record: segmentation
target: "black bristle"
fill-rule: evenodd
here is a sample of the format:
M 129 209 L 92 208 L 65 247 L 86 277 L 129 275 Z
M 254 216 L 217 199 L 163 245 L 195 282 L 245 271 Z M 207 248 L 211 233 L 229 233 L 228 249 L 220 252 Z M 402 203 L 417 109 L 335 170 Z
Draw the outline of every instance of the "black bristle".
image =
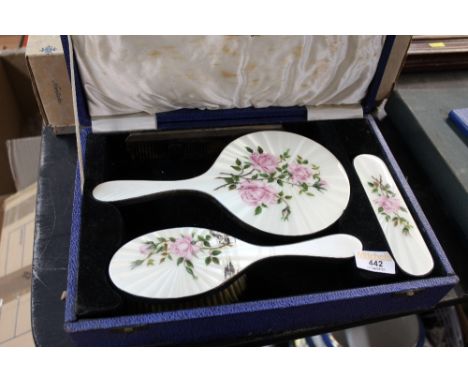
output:
M 189 299 L 185 299 L 180 301 L 174 300 L 167 302 L 145 300 L 134 298 L 128 300 L 128 307 L 135 311 L 142 313 L 150 312 L 154 313 L 184 309 L 188 309 L 200 307 L 222 305 L 235 303 L 239 301 L 247 285 L 246 280 L 247 278 L 245 274 L 244 274 L 224 287 L 209 294 Z

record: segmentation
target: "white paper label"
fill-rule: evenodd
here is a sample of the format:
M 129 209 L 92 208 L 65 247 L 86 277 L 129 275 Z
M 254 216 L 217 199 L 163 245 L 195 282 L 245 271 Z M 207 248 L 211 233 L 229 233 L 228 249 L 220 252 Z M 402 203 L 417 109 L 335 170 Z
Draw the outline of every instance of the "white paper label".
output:
M 385 251 L 384 252 L 370 251 L 362 251 L 355 256 L 356 264 L 358 268 L 374 272 L 391 274 L 395 274 L 395 263 L 393 259 L 389 253 Z

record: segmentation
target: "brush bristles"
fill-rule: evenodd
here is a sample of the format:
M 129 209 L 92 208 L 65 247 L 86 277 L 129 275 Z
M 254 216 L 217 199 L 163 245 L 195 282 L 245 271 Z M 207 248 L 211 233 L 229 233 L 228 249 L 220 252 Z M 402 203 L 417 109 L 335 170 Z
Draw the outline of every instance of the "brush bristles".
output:
M 128 301 L 129 309 L 143 313 L 144 312 L 151 312 L 155 313 L 159 312 L 194 308 L 208 306 L 212 306 L 229 304 L 237 302 L 246 288 L 247 280 L 246 275 L 243 275 L 225 287 L 225 288 L 213 293 L 200 297 L 182 301 L 180 302 L 167 302 L 169 303 L 158 302 L 150 303 L 152 302 L 135 301 L 137 300 Z

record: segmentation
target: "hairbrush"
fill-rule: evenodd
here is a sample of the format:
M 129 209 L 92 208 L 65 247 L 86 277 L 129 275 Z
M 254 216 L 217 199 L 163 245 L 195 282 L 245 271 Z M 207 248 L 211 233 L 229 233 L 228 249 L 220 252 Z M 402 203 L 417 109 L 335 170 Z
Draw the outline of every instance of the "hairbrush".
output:
M 149 233 L 134 239 L 122 246 L 113 256 L 109 265 L 109 273 L 112 283 L 119 289 L 132 296 L 166 302 L 188 301 L 193 299 L 209 304 L 234 302 L 242 291 L 245 282 L 244 271 L 253 264 L 259 261 L 278 256 L 303 256 L 327 258 L 336 260 L 351 258 L 362 249 L 362 243 L 355 237 L 345 234 L 336 234 L 293 244 L 274 246 L 260 246 L 250 244 L 223 233 L 206 229 L 189 227 L 162 230 Z
M 170 181 L 132 180 L 120 180 L 101 183 L 93 189 L 94 199 L 105 202 L 115 202 L 144 197 L 160 193 L 181 190 L 192 190 L 209 194 L 239 219 L 247 224 L 265 232 L 279 235 L 294 236 L 313 234 L 331 225 L 342 215 L 349 201 L 350 187 L 346 172 L 336 157 L 325 148 L 312 140 L 297 134 L 280 131 L 261 131 L 242 136 L 227 145 L 206 173 L 190 179 Z

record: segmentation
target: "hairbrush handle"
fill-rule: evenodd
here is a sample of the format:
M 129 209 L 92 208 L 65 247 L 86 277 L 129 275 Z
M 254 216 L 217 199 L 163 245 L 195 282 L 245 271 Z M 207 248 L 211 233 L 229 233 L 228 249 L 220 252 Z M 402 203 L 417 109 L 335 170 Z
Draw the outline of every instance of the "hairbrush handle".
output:
M 345 234 L 335 234 L 316 239 L 315 239 L 293 244 L 270 247 L 262 247 L 262 252 L 265 251 L 261 256 L 285 256 L 289 255 L 294 256 L 305 256 L 329 258 L 350 258 L 354 257 L 356 253 L 362 251 L 362 244 L 360 240 L 353 236 Z
M 93 189 L 93 197 L 97 200 L 104 202 L 113 202 L 137 198 L 143 197 L 159 193 L 181 190 L 192 190 L 205 191 L 206 179 L 203 175 L 197 177 L 183 180 L 163 181 L 124 180 L 112 181 L 105 182 L 100 184 Z

